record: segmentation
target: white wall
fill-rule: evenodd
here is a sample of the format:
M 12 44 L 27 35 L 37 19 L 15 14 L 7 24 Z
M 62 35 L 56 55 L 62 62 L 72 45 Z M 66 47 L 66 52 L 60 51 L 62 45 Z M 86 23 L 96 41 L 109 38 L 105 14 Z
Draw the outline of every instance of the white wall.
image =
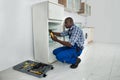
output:
M 31 8 L 33 4 L 44 1 L 48 1 L 46 0 L 0 0 L 0 71 L 17 64 L 25 60 L 32 59 L 33 59 L 33 47 L 32 30 L 32 21 Z M 72 13 L 65 12 L 65 17 L 70 16 L 74 18 L 76 23 L 80 21 L 82 22 L 85 21 L 81 19 L 84 18 L 79 16 L 79 15 Z M 56 3 L 59 1 L 51 0 L 49 0 Z
M 120 15 L 120 8 L 119 10 L 120 4 L 119 6 L 120 0 L 90 0 L 90 1 L 88 0 L 89 2 L 92 6 L 92 16 L 90 17 L 88 17 L 88 23 L 87 25 L 95 27 L 95 41 L 98 42 L 114 43 L 120 43 L 120 36 L 119 38 L 120 30 L 119 32 L 120 28 L 120 21 L 119 23 L 120 19 L 119 17 Z
M 31 5 L 34 3 L 40 2 L 42 0 L 0 0 L 0 70 L 2 70 L 14 65 L 27 59 L 33 59 L 33 48 L 32 31 L 32 24 L 31 9 Z

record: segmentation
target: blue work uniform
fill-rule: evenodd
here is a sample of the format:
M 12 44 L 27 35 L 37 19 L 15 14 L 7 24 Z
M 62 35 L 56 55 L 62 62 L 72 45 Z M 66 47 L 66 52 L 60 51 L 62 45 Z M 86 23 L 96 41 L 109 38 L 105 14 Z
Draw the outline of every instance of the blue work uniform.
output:
M 65 31 L 60 34 L 62 37 L 67 36 L 69 36 L 69 42 L 71 43 L 72 47 L 68 47 L 66 46 L 60 47 L 54 50 L 53 53 L 56 57 L 57 59 L 58 60 L 62 62 L 70 63 L 71 64 L 75 64 L 76 63 L 76 59 L 79 58 L 77 57 L 81 55 L 83 49 L 84 39 L 83 32 L 80 28 L 75 25 L 74 24 L 71 28 Z

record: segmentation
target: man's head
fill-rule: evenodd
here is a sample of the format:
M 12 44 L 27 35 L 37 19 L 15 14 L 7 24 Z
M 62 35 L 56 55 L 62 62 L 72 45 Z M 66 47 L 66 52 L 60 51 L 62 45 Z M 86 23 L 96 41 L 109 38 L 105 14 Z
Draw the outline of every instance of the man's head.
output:
M 72 27 L 74 23 L 72 18 L 71 17 L 67 17 L 64 22 L 64 26 L 67 28 L 71 28 Z

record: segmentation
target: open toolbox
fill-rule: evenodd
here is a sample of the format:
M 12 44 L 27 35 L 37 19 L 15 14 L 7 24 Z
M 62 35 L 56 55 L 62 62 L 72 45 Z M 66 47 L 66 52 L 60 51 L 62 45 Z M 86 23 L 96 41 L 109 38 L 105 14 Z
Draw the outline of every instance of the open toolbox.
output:
M 26 73 L 40 78 L 42 77 L 46 77 L 46 75 L 47 77 L 46 72 L 53 69 L 54 67 L 52 65 L 48 64 L 35 62 L 30 60 L 26 60 L 28 61 L 25 61 L 13 67 L 13 69 L 17 70 L 18 71 Z

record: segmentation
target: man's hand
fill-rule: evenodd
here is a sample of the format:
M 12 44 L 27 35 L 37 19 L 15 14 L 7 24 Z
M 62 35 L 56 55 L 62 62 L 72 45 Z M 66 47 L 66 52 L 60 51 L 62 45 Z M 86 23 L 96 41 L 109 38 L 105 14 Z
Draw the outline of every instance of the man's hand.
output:
M 49 33 L 53 32 L 51 31 L 53 30 L 49 29 Z
M 54 35 L 54 37 L 50 37 L 53 39 L 51 40 L 58 41 L 57 37 Z
M 57 39 L 57 38 L 54 34 L 54 37 L 51 36 L 51 38 L 52 40 L 57 42 L 63 45 L 70 47 L 72 46 L 70 42 L 68 42 Z

